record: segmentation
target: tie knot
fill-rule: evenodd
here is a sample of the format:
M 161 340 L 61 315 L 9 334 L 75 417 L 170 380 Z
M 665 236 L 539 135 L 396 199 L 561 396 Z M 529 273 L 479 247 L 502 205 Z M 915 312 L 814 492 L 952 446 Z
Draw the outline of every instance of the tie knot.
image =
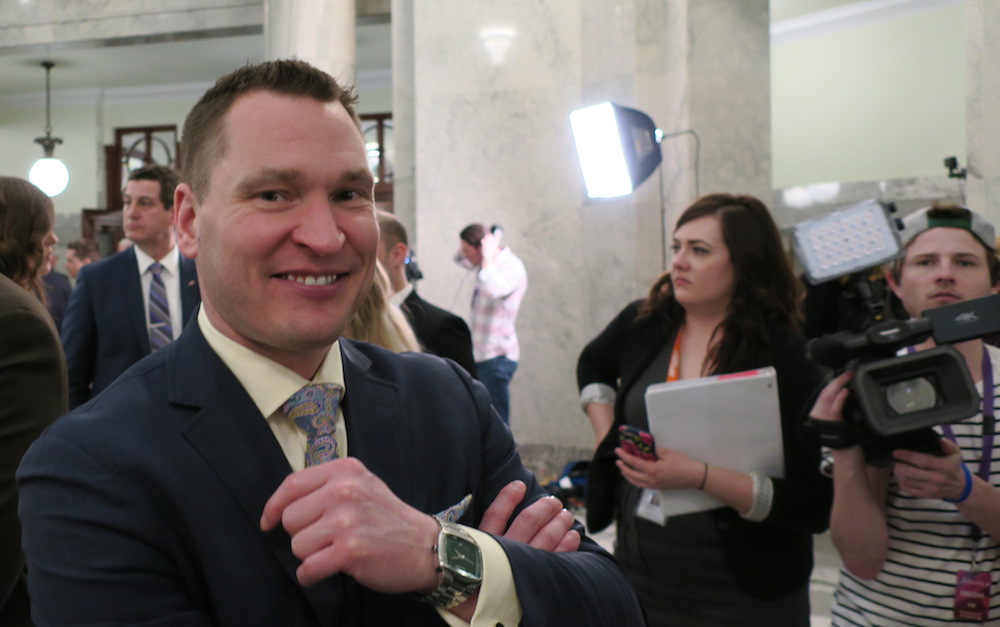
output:
M 337 445 L 335 436 L 337 407 L 344 388 L 337 384 L 311 384 L 303 387 L 289 398 L 283 406 L 283 411 L 308 437 L 306 456 L 306 466 L 327 462 L 338 457 Z
M 164 267 L 160 262 L 153 262 L 148 268 L 149 272 L 155 275 L 159 275 L 163 271 Z
M 299 417 L 323 413 L 324 414 L 335 415 L 343 388 L 338 384 L 313 384 L 302 387 L 285 402 L 283 409 L 287 416 L 295 420 Z

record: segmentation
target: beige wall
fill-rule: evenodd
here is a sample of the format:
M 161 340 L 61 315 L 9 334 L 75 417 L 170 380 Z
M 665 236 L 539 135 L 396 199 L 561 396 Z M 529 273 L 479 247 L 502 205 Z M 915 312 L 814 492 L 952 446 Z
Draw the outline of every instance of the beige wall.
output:
M 942 158 L 953 155 L 966 162 L 966 60 L 963 5 L 958 4 L 792 41 L 772 44 L 772 78 L 773 186 L 779 189 L 816 182 L 878 180 L 945 174 Z

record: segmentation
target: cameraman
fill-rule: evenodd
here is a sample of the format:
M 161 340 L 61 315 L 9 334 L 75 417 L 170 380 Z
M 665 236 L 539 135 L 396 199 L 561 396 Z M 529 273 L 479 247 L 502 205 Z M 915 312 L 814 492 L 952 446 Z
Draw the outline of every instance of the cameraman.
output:
M 890 468 L 869 467 L 860 446 L 832 450 L 835 499 L 830 522 L 833 541 L 844 562 L 832 609 L 833 625 L 939 625 L 944 623 L 1000 621 L 1000 493 L 1000 447 L 994 447 L 992 425 L 1000 373 L 1000 351 L 977 339 L 953 345 L 963 355 L 981 394 L 985 392 L 982 413 L 957 423 L 934 428 L 942 436 L 940 456 L 896 449 Z M 889 286 L 913 318 L 927 309 L 997 293 L 1000 288 L 1000 266 L 994 250 L 994 227 L 973 211 L 957 207 L 934 207 L 920 210 L 905 219 L 902 238 L 906 251 L 887 274 Z M 840 421 L 852 373 L 848 372 L 832 380 L 819 396 L 810 416 L 815 419 Z M 932 339 L 912 348 L 920 350 L 935 346 Z

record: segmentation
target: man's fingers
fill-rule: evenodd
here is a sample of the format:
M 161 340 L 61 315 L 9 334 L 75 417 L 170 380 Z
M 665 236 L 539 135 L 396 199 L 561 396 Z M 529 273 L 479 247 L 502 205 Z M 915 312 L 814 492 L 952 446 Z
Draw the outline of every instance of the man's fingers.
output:
M 530 544 L 537 534 L 557 516 L 562 509 L 562 504 L 556 497 L 550 496 L 539 499 L 523 510 L 511 524 L 504 537 L 524 543 Z M 552 546 L 556 545 L 553 541 Z
M 528 543 L 532 547 L 547 551 L 554 551 L 567 533 L 572 527 L 575 520 L 570 511 L 561 508 L 554 516 L 551 516 L 549 522 L 540 529 Z
M 575 530 L 570 529 L 563 537 L 555 548 L 553 552 L 575 552 L 579 549 L 582 539 L 579 533 Z
M 262 514 L 260 524 L 262 530 L 269 531 L 275 528 L 280 521 L 285 508 L 306 494 L 316 489 L 324 482 L 318 474 L 304 471 L 289 474 L 279 487 L 271 496 L 265 504 Z
M 810 414 L 814 419 L 833 420 L 840 416 L 845 402 L 849 392 L 846 386 L 854 375 L 853 371 L 846 371 L 830 381 L 823 389 L 818 397 Z
M 940 442 L 942 450 L 945 456 L 949 456 L 962 453 L 960 447 L 954 442 L 946 438 L 942 438 Z
M 518 504 L 522 501 L 526 493 L 527 488 L 525 483 L 519 480 L 515 480 L 504 486 L 484 514 L 479 529 L 487 533 L 500 536 L 504 535 L 510 518 Z
M 281 521 L 285 510 L 290 504 L 315 491 L 320 488 L 335 476 L 354 476 L 361 472 L 367 470 L 361 462 L 353 458 L 343 458 L 301 470 L 288 475 L 264 506 L 260 522 L 261 530 L 269 531 L 277 527 Z
M 324 549 L 308 556 L 297 569 L 296 574 L 301 585 L 308 587 L 334 574 L 345 570 L 342 551 L 338 551 L 338 547 L 331 544 Z

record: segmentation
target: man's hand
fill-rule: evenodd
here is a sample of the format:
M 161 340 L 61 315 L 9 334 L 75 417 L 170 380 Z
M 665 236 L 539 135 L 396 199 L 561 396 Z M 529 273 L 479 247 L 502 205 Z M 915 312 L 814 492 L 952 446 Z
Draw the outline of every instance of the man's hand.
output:
M 527 507 L 507 526 L 514 509 L 522 502 L 528 490 L 524 482 L 516 480 L 505 486 L 498 494 L 485 513 L 479 527 L 482 531 L 517 541 L 542 550 L 554 552 L 572 552 L 578 550 L 581 540 L 580 534 L 572 528 L 575 519 L 570 512 L 563 508 L 561 502 L 555 497 L 541 498 Z
M 838 421 L 843 420 L 843 408 L 849 393 L 846 386 L 854 376 L 854 371 L 846 371 L 828 382 L 821 392 L 809 414 L 811 418 L 819 420 Z
M 501 238 L 499 234 L 487 233 L 481 240 L 480 250 L 482 255 L 481 268 L 489 268 L 495 261 L 501 250 L 500 243 Z
M 948 439 L 942 439 L 941 444 L 944 455 L 940 457 L 908 450 L 897 450 L 892 453 L 897 462 L 892 469 L 899 483 L 901 490 L 911 496 L 922 498 L 956 500 L 962 495 L 965 487 L 965 479 L 959 447 Z
M 348 574 L 365 587 L 385 593 L 428 592 L 438 585 L 437 557 L 431 550 L 437 539 L 439 528 L 434 519 L 401 501 L 382 480 L 372 473 L 357 458 L 343 458 L 293 473 L 287 477 L 265 505 L 261 519 L 261 530 L 271 531 L 281 524 L 292 538 L 292 552 L 303 561 L 296 574 L 301 585 L 308 586 L 340 572 Z

